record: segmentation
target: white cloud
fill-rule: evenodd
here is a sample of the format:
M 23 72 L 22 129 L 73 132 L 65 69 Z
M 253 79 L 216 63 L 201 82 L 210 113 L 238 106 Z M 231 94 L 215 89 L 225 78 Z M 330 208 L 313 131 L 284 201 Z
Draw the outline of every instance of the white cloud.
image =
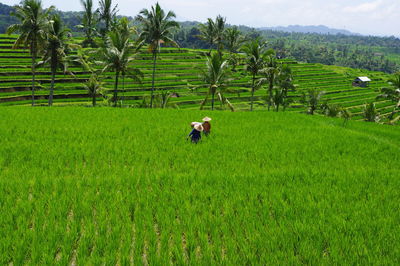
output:
M 348 6 L 344 8 L 343 9 L 344 12 L 350 13 L 369 12 L 376 11 L 381 5 L 383 1 L 382 0 L 378 0 L 376 1 L 364 3 L 358 5 L 352 6 Z

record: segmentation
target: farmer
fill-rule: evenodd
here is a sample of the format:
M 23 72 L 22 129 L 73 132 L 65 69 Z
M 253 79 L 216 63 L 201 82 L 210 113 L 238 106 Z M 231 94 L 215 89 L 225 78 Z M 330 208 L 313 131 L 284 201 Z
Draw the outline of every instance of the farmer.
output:
M 191 128 L 195 128 L 193 127 L 197 124 L 201 124 L 201 122 L 191 122 Z
M 202 125 L 204 130 L 204 133 L 207 137 L 210 134 L 211 126 L 210 122 L 212 119 L 208 117 L 204 117 L 203 120 L 203 121 Z
M 196 123 L 194 122 L 191 124 L 193 128 L 191 132 L 190 133 L 187 138 L 191 137 L 191 139 L 192 143 L 196 143 L 196 144 L 200 141 L 201 137 L 201 132 L 204 130 L 202 124 L 200 123 Z

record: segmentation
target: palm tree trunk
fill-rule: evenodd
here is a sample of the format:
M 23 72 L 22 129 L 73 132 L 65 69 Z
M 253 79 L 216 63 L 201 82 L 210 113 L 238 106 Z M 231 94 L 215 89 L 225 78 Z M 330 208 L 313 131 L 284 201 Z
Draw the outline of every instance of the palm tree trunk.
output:
M 119 71 L 117 71 L 116 74 L 115 79 L 114 94 L 113 99 L 114 97 L 114 107 L 118 106 L 117 105 L 118 88 L 118 87 Z
M 32 66 L 31 64 L 32 78 L 32 86 L 31 90 L 32 94 L 32 106 L 36 105 L 35 104 L 35 98 L 34 94 L 35 90 L 35 76 L 36 67 L 35 69 L 36 61 L 36 49 L 35 44 L 33 41 L 31 44 Z
M 286 110 L 286 106 L 288 105 L 287 102 L 287 89 L 285 89 L 283 93 L 283 97 L 282 104 L 283 112 L 287 111 Z
M 157 52 L 154 52 L 153 57 L 153 64 L 152 81 L 151 97 L 150 108 L 154 107 L 153 106 L 154 96 L 154 90 L 155 78 L 156 64 L 157 56 Z
M 253 111 L 254 93 L 255 91 L 255 74 L 253 74 L 252 84 L 251 99 L 251 107 L 250 111 Z
M 220 57 L 221 59 L 222 57 L 222 45 L 220 40 L 218 43 L 218 53 Z
M 95 107 L 96 105 L 96 93 L 93 93 L 92 98 L 92 106 Z
M 270 79 L 269 88 L 269 94 L 268 107 L 268 111 L 270 111 L 270 109 L 272 102 L 272 95 L 273 91 L 272 93 L 273 87 L 273 78 Z
M 309 114 L 312 115 L 314 114 L 315 107 L 312 105 L 309 110 Z
M 214 103 L 215 99 L 214 101 L 215 96 L 215 92 L 213 89 L 212 94 L 212 99 L 211 103 L 212 107 L 212 112 L 214 109 Z
M 201 102 L 200 106 L 200 110 L 203 110 L 203 108 L 207 101 L 209 96 L 209 93 L 207 93 L 206 98 Z
M 121 107 L 123 106 L 123 102 L 125 93 L 125 74 L 123 74 L 122 77 L 122 87 L 123 85 L 122 90 L 123 97 L 122 95 L 121 99 Z
M 53 68 L 51 71 L 52 72 L 51 83 L 50 92 L 48 105 L 51 106 L 52 106 L 53 102 L 54 87 L 55 79 L 55 75 L 56 69 Z

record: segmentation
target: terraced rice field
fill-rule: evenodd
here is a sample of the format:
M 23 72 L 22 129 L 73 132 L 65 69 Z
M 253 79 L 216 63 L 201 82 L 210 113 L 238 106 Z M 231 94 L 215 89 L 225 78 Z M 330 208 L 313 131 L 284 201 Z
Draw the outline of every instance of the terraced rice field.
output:
M 380 88 L 387 85 L 386 80 L 387 76 L 382 73 L 363 71 L 358 71 L 359 76 L 366 75 L 373 80 L 368 88 L 352 87 L 351 83 L 355 76 L 348 76 L 338 73 L 328 67 L 315 64 L 298 63 L 290 60 L 282 61 L 292 66 L 295 76 L 295 82 L 298 86 L 297 92 L 290 93 L 290 97 L 297 98 L 304 89 L 311 88 L 318 88 L 326 92 L 326 97 L 330 102 L 339 104 L 349 109 L 354 115 L 354 119 L 361 119 L 362 109 L 365 103 L 374 102 Z M 199 79 L 200 69 L 205 65 L 204 52 L 199 50 L 163 48 L 157 65 L 156 80 L 156 87 L 158 91 L 165 90 L 178 93 L 179 97 L 171 98 L 170 102 L 182 109 L 198 109 L 198 105 L 204 98 L 207 90 Z M 31 86 L 30 59 L 28 51 L 24 49 L 11 50 L 15 36 L 0 35 L 0 105 L 26 105 L 30 103 Z M 56 80 L 55 99 L 55 104 L 86 104 L 90 101 L 86 92 L 83 87 L 83 83 L 88 79 L 89 74 L 78 67 L 70 67 L 75 77 L 59 73 Z M 127 77 L 124 84 L 120 86 L 120 96 L 122 96 L 122 104 L 128 106 L 141 105 L 144 97 L 150 95 L 152 64 L 151 55 L 144 49 L 134 62 L 133 66 L 140 68 L 145 74 L 142 84 L 137 84 Z M 250 80 L 243 71 L 243 67 L 239 66 L 237 71 L 234 75 L 234 80 L 227 91 L 226 96 L 235 106 L 237 110 L 249 110 L 250 90 Z M 46 103 L 50 82 L 49 69 L 39 69 L 37 74 L 37 85 L 39 89 L 36 93 L 36 98 L 39 103 Z M 266 90 L 258 90 L 256 94 L 256 109 L 265 109 Z M 376 104 L 382 114 L 389 113 L 393 105 L 391 102 L 382 100 Z M 113 73 L 107 73 L 104 78 L 105 86 L 111 90 L 113 86 Z M 296 103 L 291 107 L 292 111 L 303 110 L 300 104 Z
M 284 112 L 224 112 L 111 108 L 50 108 L 2 107 L 0 113 L 0 265 L 281 265 L 400 265 L 400 179 L 398 173 L 400 138 L 396 127 L 351 121 L 344 127 L 342 120 Z M 213 117 L 212 135 L 196 145 L 186 141 L 190 121 L 197 121 L 206 115 Z

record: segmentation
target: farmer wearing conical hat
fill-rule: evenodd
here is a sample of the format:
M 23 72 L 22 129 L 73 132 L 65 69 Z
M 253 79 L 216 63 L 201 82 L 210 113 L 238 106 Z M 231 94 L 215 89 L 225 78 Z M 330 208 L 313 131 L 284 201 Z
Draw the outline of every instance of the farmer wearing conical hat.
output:
M 192 123 L 193 128 L 189 135 L 188 134 L 188 138 L 191 137 L 191 139 L 192 143 L 196 143 L 196 144 L 200 141 L 201 137 L 201 133 L 204 129 L 201 123 Z
M 195 128 L 193 127 L 197 124 L 203 124 L 200 122 L 191 122 L 190 126 L 191 124 L 191 128 Z
M 203 121 L 202 125 L 204 130 L 204 133 L 207 137 L 210 134 L 211 126 L 210 122 L 212 119 L 208 117 L 204 117 L 203 120 Z

